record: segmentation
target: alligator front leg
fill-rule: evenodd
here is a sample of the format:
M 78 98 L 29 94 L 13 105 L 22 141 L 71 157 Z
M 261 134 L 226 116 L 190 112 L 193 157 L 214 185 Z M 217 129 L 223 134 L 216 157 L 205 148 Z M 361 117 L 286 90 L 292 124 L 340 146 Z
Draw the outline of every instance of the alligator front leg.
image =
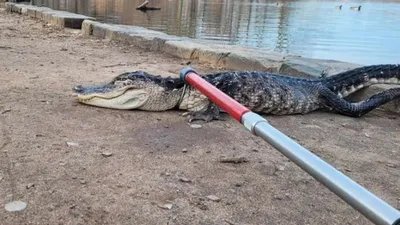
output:
M 191 112 L 189 116 L 189 120 L 187 121 L 191 122 L 197 120 L 201 120 L 205 122 L 209 122 L 213 120 L 220 120 L 225 121 L 226 119 L 225 115 L 222 115 L 219 108 L 213 103 L 210 103 L 205 110 L 201 111 L 199 111 Z

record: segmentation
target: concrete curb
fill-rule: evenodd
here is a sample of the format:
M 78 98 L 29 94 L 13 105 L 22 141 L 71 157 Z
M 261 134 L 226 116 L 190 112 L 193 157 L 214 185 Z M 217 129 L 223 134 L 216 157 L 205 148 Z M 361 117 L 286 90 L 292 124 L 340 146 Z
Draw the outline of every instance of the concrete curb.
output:
M 95 20 L 95 18 L 73 13 L 53 10 L 49 8 L 45 7 L 38 7 L 33 5 L 19 4 L 7 2 L 5 4 L 6 12 L 13 13 L 17 13 L 28 16 L 32 18 L 36 18 L 57 27 L 62 28 L 67 27 L 65 28 L 81 29 L 82 24 L 84 20 Z
M 329 60 L 322 60 L 305 58 L 298 56 L 286 56 L 276 52 L 240 46 L 226 45 L 202 40 L 198 40 L 185 37 L 179 37 L 141 27 L 133 26 L 107 24 L 89 20 L 84 20 L 82 26 L 82 34 L 87 35 L 92 35 L 99 38 L 122 42 L 126 44 L 132 45 L 153 51 L 160 51 L 184 59 L 191 60 L 195 60 L 202 63 L 208 63 L 215 67 L 222 69 L 247 70 L 259 70 L 282 73 L 294 76 L 311 77 L 319 77 L 323 72 L 326 75 L 331 75 L 354 68 L 359 67 L 360 65 L 344 62 Z
M 284 74 L 293 76 L 308 77 L 319 77 L 323 75 L 328 76 L 362 66 L 361 65 L 338 61 L 306 58 L 298 56 L 286 55 L 271 51 L 262 50 L 255 48 L 222 44 L 218 42 L 180 37 L 149 29 L 143 27 L 100 23 L 93 18 L 77 14 L 62 11 L 58 11 L 43 7 L 11 3 L 6 3 L 6 11 L 18 13 L 39 19 L 58 27 L 66 27 L 80 29 L 83 35 L 88 36 L 92 35 L 98 38 L 121 42 L 128 45 L 132 45 L 138 47 L 151 51 L 163 52 L 182 59 L 191 60 L 195 60 L 201 63 L 207 63 L 219 69 L 234 70 L 258 70 Z M 371 90 L 374 93 L 388 89 L 389 85 L 376 85 L 347 97 L 350 101 L 359 101 L 371 95 Z M 397 100 L 387 104 L 382 107 L 386 110 L 394 112 L 400 112 L 400 104 Z

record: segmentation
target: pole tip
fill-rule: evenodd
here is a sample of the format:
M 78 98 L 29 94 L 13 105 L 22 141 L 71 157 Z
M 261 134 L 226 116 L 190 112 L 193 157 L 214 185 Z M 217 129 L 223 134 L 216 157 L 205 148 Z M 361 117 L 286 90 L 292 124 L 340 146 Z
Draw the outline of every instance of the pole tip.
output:
M 180 79 L 185 82 L 186 82 L 186 77 L 189 72 L 197 73 L 190 67 L 186 67 L 182 69 L 180 73 Z

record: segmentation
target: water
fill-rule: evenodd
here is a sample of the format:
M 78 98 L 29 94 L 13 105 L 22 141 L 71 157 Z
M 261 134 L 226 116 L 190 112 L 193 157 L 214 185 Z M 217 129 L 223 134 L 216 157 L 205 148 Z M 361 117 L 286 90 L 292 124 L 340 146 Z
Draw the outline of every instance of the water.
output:
M 171 34 L 194 38 L 221 41 L 228 44 L 248 46 L 277 51 L 286 54 L 300 55 L 305 57 L 337 60 L 363 64 L 400 63 L 399 55 L 400 49 L 400 0 L 394 1 L 347 1 L 321 0 L 317 1 L 305 0 L 290 1 L 234 0 L 152 0 L 149 6 L 159 7 L 163 10 L 143 12 L 134 9 L 145 0 L 36 0 L 37 4 L 41 4 L 59 10 L 63 10 L 92 16 L 103 22 L 141 26 Z M 350 10 L 350 6 L 362 5 L 361 11 Z M 343 5 L 341 10 L 334 8 L 339 5 Z

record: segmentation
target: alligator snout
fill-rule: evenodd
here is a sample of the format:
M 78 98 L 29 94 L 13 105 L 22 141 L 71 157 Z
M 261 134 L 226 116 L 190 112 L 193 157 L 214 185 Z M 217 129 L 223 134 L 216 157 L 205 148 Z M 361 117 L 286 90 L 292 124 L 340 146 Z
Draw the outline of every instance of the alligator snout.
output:
M 77 93 L 83 93 L 85 88 L 81 85 L 76 85 L 78 86 L 73 87 L 73 91 Z

